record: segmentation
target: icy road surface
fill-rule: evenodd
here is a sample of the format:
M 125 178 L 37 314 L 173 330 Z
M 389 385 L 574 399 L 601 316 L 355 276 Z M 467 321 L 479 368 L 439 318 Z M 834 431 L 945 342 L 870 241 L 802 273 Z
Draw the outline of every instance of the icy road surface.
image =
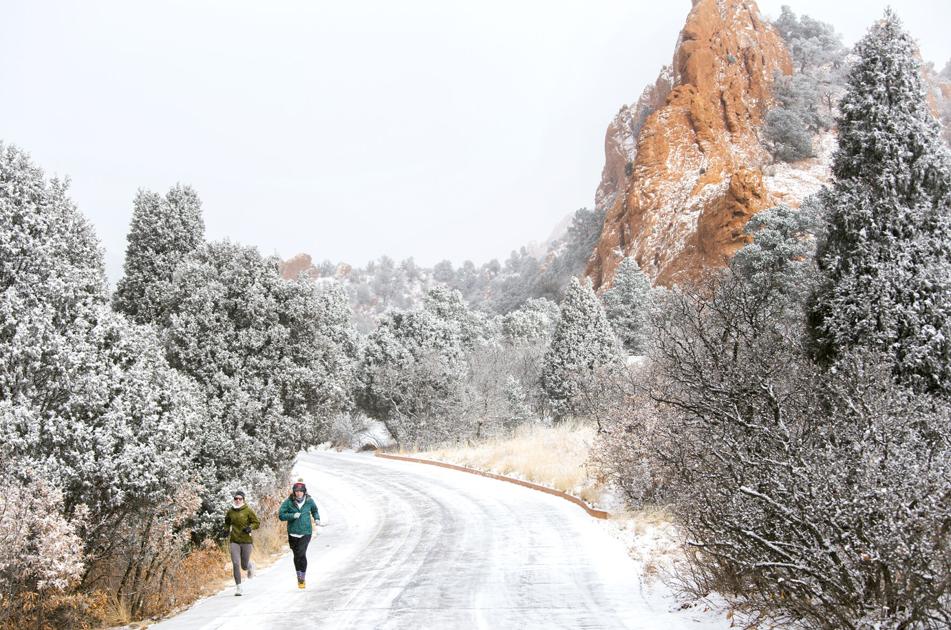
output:
M 634 628 L 638 629 L 725 628 L 730 624 L 722 615 L 692 611 L 669 612 L 674 604 L 660 593 L 652 594 L 640 585 L 640 565 L 630 559 L 621 543 L 576 505 L 550 495 L 479 476 L 426 465 L 375 458 L 367 454 L 302 453 L 294 473 L 303 476 L 327 526 L 319 529 L 308 550 L 307 590 L 298 590 L 291 557 L 286 556 L 244 584 L 244 596 L 234 597 L 234 585 L 153 628 L 174 629 L 260 628 L 451 629 Z

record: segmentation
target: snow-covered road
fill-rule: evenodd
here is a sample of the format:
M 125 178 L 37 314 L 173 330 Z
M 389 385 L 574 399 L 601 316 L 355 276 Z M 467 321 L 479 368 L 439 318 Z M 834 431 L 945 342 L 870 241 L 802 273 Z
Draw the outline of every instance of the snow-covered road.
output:
M 542 628 L 728 628 L 724 617 L 686 611 L 670 612 L 671 603 L 660 596 L 646 593 L 639 580 L 640 568 L 600 524 L 575 505 L 540 492 L 470 474 L 424 465 L 375 458 L 367 454 L 302 453 L 294 473 L 303 476 L 328 526 L 319 530 L 308 551 L 307 591 L 298 591 L 290 555 L 286 556 L 245 584 L 245 596 L 235 598 L 233 586 L 154 628 L 391 628 L 462 629 L 479 628 L 532 630 Z

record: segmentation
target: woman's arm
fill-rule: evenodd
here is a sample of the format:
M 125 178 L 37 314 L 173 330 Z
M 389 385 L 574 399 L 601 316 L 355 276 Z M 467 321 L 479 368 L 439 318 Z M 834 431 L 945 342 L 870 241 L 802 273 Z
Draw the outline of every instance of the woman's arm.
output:
M 289 500 L 285 500 L 281 505 L 279 509 L 279 520 L 284 521 L 288 521 L 293 520 L 293 515 L 296 511 L 291 507 Z
M 311 498 L 311 503 L 312 507 L 311 512 L 315 521 L 320 521 L 320 517 L 318 509 L 315 502 Z

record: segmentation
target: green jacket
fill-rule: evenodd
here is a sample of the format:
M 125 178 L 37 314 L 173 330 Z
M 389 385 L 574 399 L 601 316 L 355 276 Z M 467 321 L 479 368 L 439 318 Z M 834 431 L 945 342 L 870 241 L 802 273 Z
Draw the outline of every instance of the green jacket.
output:
M 305 495 L 303 504 L 299 508 L 292 495 L 286 499 L 280 506 L 278 515 L 280 520 L 288 522 L 287 527 L 288 534 L 307 535 L 312 534 L 311 514 L 315 521 L 319 521 L 320 517 L 316 504 L 310 495 Z M 293 515 L 299 512 L 301 517 L 295 519 Z
M 230 542 L 242 544 L 249 544 L 253 542 L 251 535 L 243 532 L 242 530 L 249 526 L 253 529 L 259 528 L 260 522 L 253 510 L 246 503 L 239 508 L 230 507 L 225 516 L 225 524 L 230 530 Z

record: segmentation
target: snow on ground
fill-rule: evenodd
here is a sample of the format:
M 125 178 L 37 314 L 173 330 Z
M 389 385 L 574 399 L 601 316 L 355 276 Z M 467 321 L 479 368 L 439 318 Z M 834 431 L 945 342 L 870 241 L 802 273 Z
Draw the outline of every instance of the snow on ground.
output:
M 244 597 L 235 597 L 232 586 L 155 628 L 271 628 L 290 624 L 303 628 L 519 628 L 662 628 L 666 630 L 724 628 L 730 625 L 723 613 L 698 610 L 673 610 L 677 605 L 664 585 L 642 581 L 642 565 L 628 555 L 626 546 L 580 508 L 562 499 L 510 484 L 443 468 L 375 458 L 368 454 L 318 452 L 301 455 L 294 475 L 303 476 L 315 497 L 327 527 L 319 530 L 309 549 L 308 590 L 298 591 L 290 557 L 286 556 L 246 584 Z
M 831 175 L 830 169 L 833 154 L 837 146 L 837 138 L 834 132 L 828 131 L 818 135 L 813 144 L 816 157 L 802 160 L 793 164 L 779 162 L 764 169 L 766 188 L 777 203 L 782 203 L 797 208 L 806 197 L 817 192 L 821 187 L 829 182 Z

